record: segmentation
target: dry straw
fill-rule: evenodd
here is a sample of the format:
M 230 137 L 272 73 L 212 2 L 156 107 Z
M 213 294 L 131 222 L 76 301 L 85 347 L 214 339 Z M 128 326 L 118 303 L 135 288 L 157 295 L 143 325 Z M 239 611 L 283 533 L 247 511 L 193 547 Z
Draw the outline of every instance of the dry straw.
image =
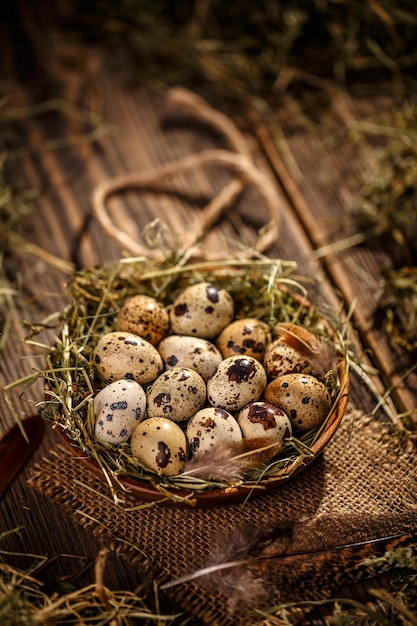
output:
M 166 623 L 185 624 L 189 620 L 180 613 L 165 613 L 159 610 L 160 601 L 156 587 L 150 592 L 142 585 L 133 591 L 123 590 L 113 590 L 104 585 L 103 581 L 108 553 L 104 548 L 97 556 L 94 569 L 95 581 L 91 584 L 66 593 L 49 595 L 43 588 L 43 583 L 37 576 L 37 572 L 47 561 L 46 557 L 31 555 L 20 555 L 33 560 L 33 565 L 25 571 L 0 560 L 0 624 L 16 624 L 20 626 L 49 625 L 72 625 L 107 624 L 117 626 L 139 623 L 145 625 L 161 625 Z M 7 559 L 10 555 L 0 550 L 0 554 Z

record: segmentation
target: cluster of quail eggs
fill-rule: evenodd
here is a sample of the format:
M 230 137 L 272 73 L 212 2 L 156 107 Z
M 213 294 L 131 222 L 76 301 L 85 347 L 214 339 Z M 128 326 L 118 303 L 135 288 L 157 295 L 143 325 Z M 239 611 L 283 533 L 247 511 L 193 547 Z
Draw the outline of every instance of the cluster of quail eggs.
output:
M 309 371 L 309 362 L 301 354 L 275 337 L 267 323 L 253 318 L 235 319 L 235 306 L 232 298 L 226 290 L 207 282 L 187 286 L 167 308 L 154 297 L 143 295 L 131 296 L 124 301 L 115 322 L 115 330 L 102 336 L 92 351 L 92 364 L 104 385 L 94 398 L 95 436 L 97 440 L 115 445 L 130 441 L 132 454 L 145 469 L 163 476 L 180 475 L 191 456 L 209 452 L 221 442 L 235 444 L 245 439 L 271 442 L 274 455 L 285 446 L 285 441 L 295 431 L 309 430 L 320 425 L 330 411 L 331 399 L 327 387 Z

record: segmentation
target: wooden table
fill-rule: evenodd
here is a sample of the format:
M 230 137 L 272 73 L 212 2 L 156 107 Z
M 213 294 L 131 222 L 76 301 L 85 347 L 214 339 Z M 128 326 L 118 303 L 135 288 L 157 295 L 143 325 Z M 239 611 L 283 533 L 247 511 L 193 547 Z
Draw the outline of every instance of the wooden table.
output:
M 166 90 L 133 84 L 113 70 L 101 50 L 54 41 L 47 67 L 48 79 L 33 99 L 33 81 L 19 81 L 10 75 L 1 82 L 1 95 L 8 98 L 3 110 L 11 119 L 7 126 L 14 185 L 19 190 L 31 192 L 27 214 L 22 216 L 5 269 L 16 291 L 10 311 L 10 329 L 0 362 L 2 386 L 9 385 L 42 365 L 40 349 L 22 343 L 22 320 L 42 320 L 66 304 L 65 284 L 74 269 L 116 262 L 125 251 L 107 235 L 92 213 L 92 194 L 97 185 L 119 173 L 151 170 L 173 160 L 209 149 L 229 148 L 222 134 L 171 109 Z M 357 246 L 316 258 L 315 250 L 333 243 L 353 232 L 350 211 L 356 202 L 362 182 L 376 170 L 375 155 L 365 137 L 349 134 L 356 122 L 384 109 L 388 114 L 393 104 L 389 97 L 357 102 L 336 90 L 328 95 L 332 101 L 321 122 L 311 128 L 300 123 L 293 112 L 298 103 L 286 97 L 280 117 L 283 138 L 275 145 L 252 120 L 244 139 L 256 167 L 272 181 L 279 204 L 279 234 L 267 253 L 270 257 L 297 260 L 299 274 L 320 278 L 319 296 L 336 309 L 351 310 L 356 354 L 369 365 L 376 394 L 353 373 L 350 401 L 355 408 L 369 414 L 379 404 L 378 396 L 390 390 L 387 403 L 390 419 L 409 411 L 411 423 L 417 425 L 415 397 L 417 373 L 406 374 L 412 363 L 409 354 L 394 344 L 373 319 L 381 286 L 380 268 L 390 265 L 390 251 L 376 246 Z M 95 535 L 80 527 L 60 507 L 26 486 L 33 465 L 58 444 L 57 436 L 47 424 L 42 444 L 9 487 L 1 501 L 1 531 L 20 528 L 2 539 L 1 549 L 49 556 L 41 574 L 46 589 L 56 590 L 66 579 L 79 585 L 91 582 L 93 565 L 101 544 Z M 192 223 L 199 223 L 202 207 L 231 179 L 226 169 L 209 166 L 188 171 L 175 177 L 176 192 L 171 194 L 129 190 L 111 201 L 112 217 L 119 227 L 140 240 L 143 229 L 154 220 L 161 220 L 170 233 L 181 233 Z M 252 247 L 267 217 L 254 189 L 247 189 L 237 205 L 213 226 L 204 244 L 204 250 L 233 256 L 236 247 L 233 241 Z M 113 556 L 106 571 L 106 583 L 112 588 L 131 588 L 139 573 L 124 558 Z M 26 401 L 41 401 L 42 390 L 37 386 L 20 398 L 20 388 L 10 391 L 21 417 L 34 413 L 37 408 Z M 0 436 L 14 424 L 14 419 L 1 397 Z M 386 420 L 386 410 L 380 407 L 374 416 Z M 46 330 L 45 339 L 53 337 L 55 330 Z M 24 567 L 24 557 L 11 559 Z M 353 591 L 361 597 L 362 586 Z

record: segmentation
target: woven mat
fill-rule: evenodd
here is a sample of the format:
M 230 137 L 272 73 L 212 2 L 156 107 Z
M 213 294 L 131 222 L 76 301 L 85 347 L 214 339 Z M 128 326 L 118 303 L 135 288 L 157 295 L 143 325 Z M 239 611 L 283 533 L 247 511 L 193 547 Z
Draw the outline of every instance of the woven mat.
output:
M 169 508 L 160 504 L 138 510 L 130 510 L 140 503 L 128 495 L 122 507 L 113 503 L 105 483 L 93 475 L 63 447 L 53 451 L 34 467 L 29 485 L 62 506 L 81 525 L 90 529 L 111 549 L 120 553 L 135 565 L 141 567 L 148 577 L 160 583 L 169 581 L 208 564 L 221 540 L 229 533 L 239 533 L 241 529 L 278 527 L 295 529 L 287 543 L 287 552 L 302 552 L 404 532 L 417 527 L 417 498 L 416 493 L 417 463 L 415 455 L 399 451 L 390 441 L 386 428 L 372 419 L 350 410 L 345 416 L 337 433 L 322 455 L 303 472 L 271 494 L 259 497 L 242 505 L 230 505 L 213 509 Z M 304 558 L 284 569 L 279 559 L 269 561 L 267 567 L 269 572 L 275 569 L 274 591 L 267 601 L 275 603 L 298 596 L 298 600 L 328 595 L 348 578 L 349 566 L 341 550 L 330 568 L 328 558 Z M 191 615 L 198 617 L 198 624 L 247 626 L 257 621 L 250 608 L 230 614 L 230 602 L 207 577 L 166 590 L 169 598 Z M 311 563 L 309 575 L 304 572 L 300 583 L 300 565 Z

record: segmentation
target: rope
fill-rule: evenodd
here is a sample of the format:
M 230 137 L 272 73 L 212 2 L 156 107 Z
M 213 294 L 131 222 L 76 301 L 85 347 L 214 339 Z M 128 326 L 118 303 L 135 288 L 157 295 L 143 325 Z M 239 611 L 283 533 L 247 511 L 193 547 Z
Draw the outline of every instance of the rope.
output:
M 132 172 L 118 175 L 99 184 L 93 192 L 92 201 L 93 214 L 107 235 L 114 240 L 129 253 L 135 256 L 145 256 L 155 259 L 161 259 L 167 252 L 147 247 L 116 226 L 108 213 L 108 203 L 111 196 L 133 188 L 157 192 L 163 191 L 164 181 L 176 174 L 200 167 L 216 165 L 230 169 L 236 176 L 204 208 L 200 214 L 199 223 L 189 231 L 180 235 L 180 248 L 183 252 L 192 249 L 198 245 L 226 210 L 231 208 L 248 184 L 255 187 L 268 212 L 269 221 L 261 231 L 253 250 L 261 254 L 274 243 L 279 233 L 279 198 L 272 182 L 252 161 L 246 141 L 241 133 L 225 115 L 214 110 L 201 98 L 182 88 L 175 88 L 168 93 L 168 106 L 181 107 L 182 113 L 188 113 L 222 134 L 233 151 L 222 149 L 211 149 L 171 161 L 157 168 L 142 172 Z

